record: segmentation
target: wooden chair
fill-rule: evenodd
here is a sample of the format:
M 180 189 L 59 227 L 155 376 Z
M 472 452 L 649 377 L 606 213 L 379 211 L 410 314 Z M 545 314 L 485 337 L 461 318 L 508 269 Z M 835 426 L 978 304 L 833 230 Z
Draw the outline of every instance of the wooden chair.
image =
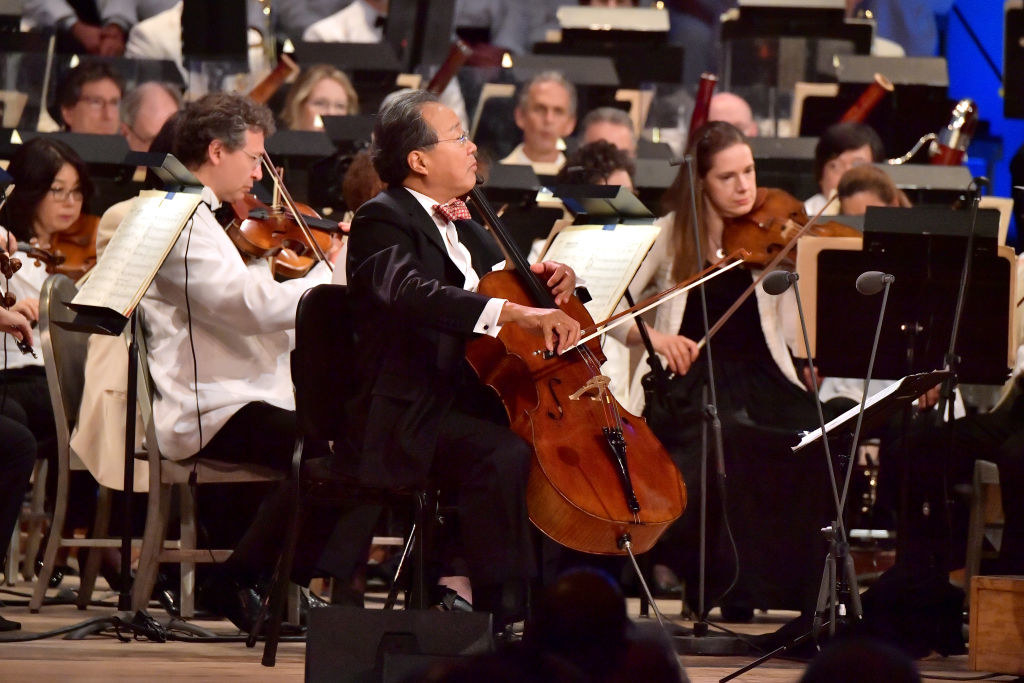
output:
M 414 519 L 384 609 L 391 609 L 395 604 L 400 577 L 407 566 L 406 559 L 412 557 L 413 570 L 406 607 L 426 608 L 425 563 L 424 548 L 431 530 L 432 510 L 436 508 L 436 496 L 432 490 L 384 489 L 368 486 L 332 468 L 332 459 L 343 458 L 351 451 L 344 418 L 347 395 L 343 388 L 355 386 L 351 365 L 354 341 L 346 286 L 324 284 L 312 288 L 303 294 L 297 307 L 294 350 L 291 355 L 291 373 L 295 392 L 296 414 L 299 432 L 293 454 L 293 473 L 297 502 L 276 569 L 271 593 L 265 601 L 263 611 L 269 613 L 262 664 L 274 667 L 284 604 L 284 594 L 289 581 L 296 542 L 307 509 L 311 504 L 345 506 L 361 503 L 369 505 L 413 505 Z M 301 455 L 306 438 L 332 442 L 333 456 L 301 463 Z M 259 634 L 255 628 L 247 643 L 252 648 Z
M 979 574 L 981 561 L 984 556 L 997 554 L 1001 546 L 1004 520 L 998 467 L 995 463 L 984 460 L 975 460 L 970 502 L 964 583 L 966 590 L 966 598 L 969 602 L 971 579 Z M 995 552 L 986 552 L 986 542 Z
M 56 426 L 58 454 L 57 465 L 57 488 L 54 501 L 54 508 L 43 564 L 29 606 L 32 613 L 38 612 L 43 602 L 59 549 L 63 547 L 110 548 L 120 546 L 120 539 L 106 537 L 111 490 L 101 486 L 92 538 L 84 539 L 64 537 L 63 532 L 67 508 L 70 471 L 85 468 L 70 452 L 70 436 L 76 422 L 83 389 L 87 334 L 68 331 L 53 323 L 71 320 L 75 315 L 63 304 L 75 296 L 77 289 L 70 279 L 62 275 L 53 275 L 44 282 L 39 299 L 39 334 L 49 390 Z M 82 570 L 78 601 L 79 608 L 84 609 L 89 603 L 99 565 L 99 552 L 92 552 L 88 563 Z M 23 571 L 35 561 L 31 546 L 24 559 Z
M 180 563 L 181 570 L 180 615 L 186 619 L 195 615 L 195 563 L 221 563 L 230 556 L 231 550 L 197 548 L 196 508 L 190 481 L 194 475 L 194 484 L 267 482 L 282 480 L 285 475 L 268 467 L 200 458 L 172 461 L 161 456 L 153 418 L 153 387 L 148 364 L 144 318 L 139 308 L 138 333 L 139 356 L 138 367 L 138 396 L 150 475 L 146 520 L 141 554 L 132 593 L 132 608 L 135 612 L 146 608 L 155 585 L 160 562 Z M 180 496 L 180 542 L 170 543 L 165 542 L 170 513 L 170 504 L 174 487 L 178 487 Z

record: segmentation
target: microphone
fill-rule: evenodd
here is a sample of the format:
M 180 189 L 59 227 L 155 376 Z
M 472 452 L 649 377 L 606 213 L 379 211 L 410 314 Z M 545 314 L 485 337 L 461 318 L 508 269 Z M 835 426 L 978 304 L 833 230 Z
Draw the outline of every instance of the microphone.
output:
M 870 296 L 878 293 L 888 284 L 894 282 L 894 276 L 880 271 L 866 271 L 857 277 L 856 284 L 857 291 L 863 295 Z
M 777 270 L 768 274 L 762 281 L 762 287 L 765 292 L 770 295 L 779 295 L 785 292 L 799 278 L 798 274 L 782 270 Z
M 984 176 L 978 176 L 973 178 L 972 179 L 971 184 L 979 193 L 982 188 L 991 188 L 991 183 L 988 177 Z

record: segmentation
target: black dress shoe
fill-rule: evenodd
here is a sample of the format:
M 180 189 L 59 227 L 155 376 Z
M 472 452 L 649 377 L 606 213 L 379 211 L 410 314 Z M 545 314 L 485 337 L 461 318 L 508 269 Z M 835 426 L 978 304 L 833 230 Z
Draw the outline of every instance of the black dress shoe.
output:
M 472 612 L 474 607 L 454 590 L 443 586 L 436 586 L 431 592 L 432 602 L 434 608 L 442 611 L 457 611 Z
M 230 621 L 240 630 L 247 633 L 252 630 L 258 619 L 261 606 L 262 596 L 256 586 L 245 583 L 238 578 L 224 571 L 214 573 L 200 591 L 200 600 L 204 607 Z
M 21 624 L 12 620 L 8 620 L 0 616 L 0 632 L 5 632 L 19 630 L 21 629 Z

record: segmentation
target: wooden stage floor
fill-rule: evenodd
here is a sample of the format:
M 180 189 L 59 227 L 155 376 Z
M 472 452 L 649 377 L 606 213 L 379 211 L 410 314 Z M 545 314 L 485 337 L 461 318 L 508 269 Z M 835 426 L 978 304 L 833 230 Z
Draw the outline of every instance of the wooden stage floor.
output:
M 305 643 L 281 643 L 277 666 L 272 668 L 261 667 L 260 660 L 262 644 L 250 651 L 243 643 L 121 642 L 109 636 L 94 636 L 78 641 L 65 640 L 60 637 L 24 642 L 3 642 L 5 634 L 0 634 L 0 681 L 44 681 L 203 680 L 298 681 L 304 676 Z M 21 583 L 0 593 L 0 598 L 6 605 L 0 611 L 3 616 L 23 623 L 20 634 L 37 633 L 64 628 L 89 618 L 111 614 L 114 608 L 96 607 L 81 612 L 72 605 L 58 604 L 44 606 L 38 615 L 29 614 L 26 598 L 12 593 L 27 595 L 30 585 Z M 693 683 L 711 683 L 751 662 L 751 657 L 684 656 L 681 660 Z M 741 681 L 792 682 L 799 680 L 806 665 L 795 661 L 773 660 L 735 680 Z M 967 680 L 979 675 L 968 671 L 967 656 L 945 658 L 933 657 L 918 663 L 922 673 Z M 771 612 L 757 615 L 751 624 L 726 624 L 738 632 L 752 634 L 771 632 L 793 617 L 796 613 Z M 198 619 L 194 622 L 221 635 L 238 635 L 229 622 Z M 681 606 L 679 600 L 659 600 L 662 611 L 668 617 L 679 614 Z M 98 590 L 96 597 L 114 605 L 117 597 Z M 629 599 L 631 616 L 638 617 L 639 600 Z M 155 605 L 149 612 L 162 621 L 167 615 Z M 989 680 L 1011 681 L 1014 677 L 1004 676 Z M 65 584 L 76 580 L 68 577 Z

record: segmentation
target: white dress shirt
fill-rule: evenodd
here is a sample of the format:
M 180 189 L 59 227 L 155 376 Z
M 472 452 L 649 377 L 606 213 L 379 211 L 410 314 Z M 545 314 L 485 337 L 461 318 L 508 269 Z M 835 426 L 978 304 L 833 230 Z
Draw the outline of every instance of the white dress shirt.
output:
M 377 26 L 377 19 L 382 15 L 362 0 L 356 0 L 347 7 L 309 26 L 302 35 L 303 40 L 309 42 L 332 42 L 375 43 L 383 40 L 383 26 Z
M 305 277 L 280 283 L 275 281 L 265 261 L 247 267 L 212 211 L 221 205 L 209 187 L 202 189 L 203 200 L 171 250 L 140 303 L 145 316 L 144 331 L 149 348 L 149 367 L 155 386 L 154 416 L 160 450 L 169 459 L 184 459 L 196 453 L 246 403 L 262 401 L 284 409 L 295 409 L 288 361 L 297 304 L 305 289 L 330 280 L 329 269 L 320 263 Z
M 435 213 L 432 207 L 440 202 L 411 189 L 405 188 L 420 204 L 431 218 L 439 230 L 449 256 L 453 262 L 465 277 L 464 289 L 475 292 L 481 278 L 472 267 L 471 255 L 467 247 L 459 241 L 456 225 Z M 506 299 L 491 298 L 486 305 L 475 325 L 473 331 L 478 334 L 486 334 L 495 338 L 502 327 L 497 322 Z M 503 267 L 504 261 L 495 266 L 496 269 Z
M 536 174 L 541 175 L 557 175 L 566 162 L 566 158 L 563 152 L 559 151 L 557 159 L 553 162 L 533 161 L 526 154 L 524 150 L 524 145 L 521 143 L 507 156 L 500 161 L 500 163 L 510 165 L 530 165 Z

